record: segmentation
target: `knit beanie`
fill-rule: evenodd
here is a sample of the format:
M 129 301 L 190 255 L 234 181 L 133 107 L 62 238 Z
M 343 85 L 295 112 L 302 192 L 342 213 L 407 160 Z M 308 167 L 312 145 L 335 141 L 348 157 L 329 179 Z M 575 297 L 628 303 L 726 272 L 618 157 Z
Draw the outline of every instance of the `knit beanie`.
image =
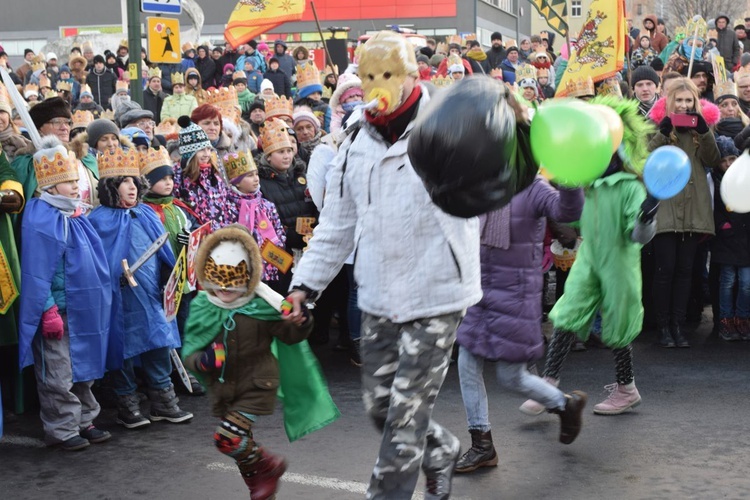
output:
M 55 118 L 61 117 L 71 119 L 72 117 L 71 111 L 66 101 L 59 97 L 52 97 L 54 98 L 47 99 L 35 105 L 29 110 L 29 114 L 37 129 L 41 128 L 42 126 Z
M 274 90 L 274 87 L 272 82 L 268 79 L 264 79 L 260 86 L 260 88 L 261 94 L 264 90 L 269 89 Z
M 151 143 L 149 138 L 144 131 L 137 127 L 131 127 L 123 128 L 120 132 L 120 134 L 128 138 L 132 142 L 135 147 L 142 146 L 150 147 Z
M 320 128 L 320 122 L 313 112 L 312 109 L 306 106 L 300 106 L 295 109 L 293 115 L 293 121 L 295 128 L 301 121 L 307 121 L 313 125 L 317 134 Z
M 750 64 L 750 53 L 746 53 L 748 52 L 741 54 L 740 65 L 743 67 L 749 64 Z
M 172 165 L 162 165 L 152 170 L 148 173 L 144 175 L 150 186 L 152 186 L 168 175 L 174 176 L 174 170 Z
M 654 58 L 650 64 L 650 67 L 654 69 L 655 71 L 660 72 L 664 70 L 664 63 L 661 59 L 657 57 L 658 58 Z
M 96 119 L 87 126 L 86 131 L 88 135 L 87 143 L 90 147 L 95 149 L 100 138 L 107 134 L 113 134 L 118 137 L 119 133 L 119 129 L 110 119 Z
M 422 62 L 429 65 L 429 63 L 430 59 L 425 55 L 423 54 L 419 54 L 416 59 L 417 63 Z
M 264 111 L 265 111 L 265 102 L 261 99 L 256 98 L 251 104 L 249 109 L 249 113 L 251 113 L 256 109 L 260 109 Z
M 179 151 L 184 161 L 188 162 L 192 159 L 196 152 L 212 146 L 204 130 L 196 124 L 187 116 L 183 115 L 178 120 L 178 124 L 181 128 L 179 135 Z
M 728 137 L 724 136 L 717 136 L 716 141 L 722 159 L 728 156 L 740 156 L 740 152 L 735 145 L 733 140 Z
M 631 83 L 632 87 L 635 88 L 636 84 L 640 81 L 648 80 L 653 82 L 657 87 L 659 84 L 659 77 L 656 71 L 652 67 L 643 65 L 644 66 L 640 66 L 632 72 Z

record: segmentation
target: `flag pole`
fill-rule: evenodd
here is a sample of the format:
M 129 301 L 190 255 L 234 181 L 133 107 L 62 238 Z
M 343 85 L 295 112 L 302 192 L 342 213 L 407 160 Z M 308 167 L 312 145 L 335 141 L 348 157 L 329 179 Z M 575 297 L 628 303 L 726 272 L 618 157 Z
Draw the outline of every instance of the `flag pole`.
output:
M 701 18 L 697 15 L 693 17 L 693 20 L 696 24 L 695 31 L 694 31 L 692 48 L 691 49 L 689 65 L 687 76 L 689 79 L 691 76 L 694 61 L 695 45 L 697 41 L 697 37 L 698 33 L 699 25 L 697 21 Z
M 338 75 L 334 63 L 324 39 L 322 30 L 320 25 L 319 20 L 315 6 L 314 1 L 311 1 L 310 3 L 318 31 L 322 41 L 327 59 L 330 63 L 332 72 L 336 80 L 338 80 Z

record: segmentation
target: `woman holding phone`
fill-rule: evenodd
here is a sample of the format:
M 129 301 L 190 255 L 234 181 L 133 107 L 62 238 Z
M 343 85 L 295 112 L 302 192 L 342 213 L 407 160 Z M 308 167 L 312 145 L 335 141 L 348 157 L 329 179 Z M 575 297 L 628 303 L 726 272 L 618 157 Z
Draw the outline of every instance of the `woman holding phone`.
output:
M 686 187 L 675 197 L 661 202 L 653 245 L 656 270 L 653 287 L 655 312 L 660 335 L 659 344 L 664 347 L 690 347 L 681 330 L 684 322 L 690 292 L 693 263 L 700 241 L 714 234 L 714 225 L 711 198 L 706 171 L 720 165 L 720 155 L 711 127 L 719 121 L 719 112 L 715 105 L 700 100 L 697 87 L 688 78 L 680 78 L 671 83 L 665 100 L 654 106 L 649 116 L 658 125 L 659 131 L 651 139 L 649 147 L 652 151 L 662 146 L 673 145 L 683 150 L 691 160 L 691 177 Z

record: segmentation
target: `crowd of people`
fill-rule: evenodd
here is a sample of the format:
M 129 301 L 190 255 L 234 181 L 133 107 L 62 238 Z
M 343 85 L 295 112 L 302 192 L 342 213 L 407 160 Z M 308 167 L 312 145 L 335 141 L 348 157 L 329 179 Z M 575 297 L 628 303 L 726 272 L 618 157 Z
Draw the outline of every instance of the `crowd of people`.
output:
M 5 87 L 0 94 L 0 346 L 13 346 L 19 368 L 33 365 L 46 441 L 67 450 L 79 450 L 112 437 L 93 424 L 100 411 L 94 385 L 115 395 L 118 424 L 132 430 L 161 420 L 181 424 L 194 416 L 180 407 L 175 387 L 182 373 L 174 351 L 181 349 L 193 396 L 211 392 L 213 414 L 222 420 L 214 437 L 218 450 L 234 458 L 254 498 L 269 498 L 276 490 L 286 462 L 254 442 L 252 428 L 258 415 L 270 414 L 284 361 L 281 344 L 328 344 L 333 321 L 340 334 L 334 345 L 362 370 L 365 408 L 384 436 L 367 498 L 411 498 L 421 468 L 427 478 L 427 498 L 449 498 L 452 475 L 496 465 L 482 372 L 485 362 L 495 362 L 499 382 L 530 398 L 519 409 L 529 415 L 552 412 L 560 416 L 560 442 L 570 445 L 579 434 L 587 394 L 559 389 L 561 368 L 570 350 L 585 350 L 594 339 L 613 350 L 617 379 L 593 413 L 611 415 L 627 412 L 642 401 L 635 384 L 631 343 L 643 328 L 657 329 L 661 347 L 690 347 L 685 322 L 699 321 L 707 301 L 714 307 L 715 332 L 723 341 L 750 340 L 750 218 L 727 210 L 718 194 L 723 174 L 750 144 L 750 50 L 744 24 L 730 30 L 727 16 L 715 18 L 715 35 L 702 20 L 669 36 L 657 17 L 646 16 L 642 31 L 631 27 L 632 48 L 625 71 L 602 82 L 584 81 L 568 96 L 615 108 L 625 124 L 625 139 L 604 174 L 587 188 L 559 187 L 534 171 L 507 206 L 470 220 L 448 215 L 433 204 L 423 181 L 411 166 L 409 137 L 431 96 L 484 76 L 498 80 L 513 123 L 527 122 L 533 107 L 554 96 L 570 51 L 553 52 L 554 36 L 547 31 L 508 45 L 497 32 L 487 52 L 474 37 L 453 37 L 416 48 L 394 31 L 371 37 L 345 72 L 319 71 L 306 48 L 252 41 L 236 49 L 184 44 L 182 65 L 152 65 L 143 57 L 143 104 L 130 100 L 127 43 L 98 55 L 89 41 L 72 49 L 66 62 L 27 50 L 24 63 L 11 73 L 33 124 L 25 120 Z M 679 147 L 691 159 L 690 183 L 676 197 L 660 202 L 647 194 L 635 164 L 664 144 Z M 431 419 L 432 408 L 453 356 L 457 361 L 472 446 L 461 455 L 459 439 Z M 174 267 L 184 261 L 197 277 L 197 287 L 184 284 L 179 311 L 167 318 L 162 297 Z M 548 316 L 554 327 L 542 377 L 527 368 L 544 355 L 545 289 L 555 275 L 557 303 Z M 553 266 L 552 247 L 567 249 L 577 263 Z M 730 77 L 715 75 L 711 56 L 722 55 Z M 193 254 L 194 236 L 204 230 L 212 233 Z M 693 124 L 671 123 L 674 114 L 694 116 Z M 6 54 L 0 49 L 0 64 L 10 71 Z M 328 394 L 322 383 L 312 393 Z M 123 262 L 137 269 L 129 276 Z

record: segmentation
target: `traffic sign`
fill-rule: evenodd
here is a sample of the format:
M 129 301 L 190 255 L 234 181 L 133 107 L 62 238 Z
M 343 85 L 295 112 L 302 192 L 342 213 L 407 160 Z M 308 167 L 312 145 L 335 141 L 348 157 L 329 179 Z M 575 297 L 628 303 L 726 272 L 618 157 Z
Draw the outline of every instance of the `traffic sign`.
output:
M 148 58 L 151 62 L 176 64 L 181 62 L 180 28 L 178 19 L 158 17 L 147 17 L 147 47 Z
M 147 13 L 168 14 L 181 14 L 181 0 L 141 0 L 141 12 Z

